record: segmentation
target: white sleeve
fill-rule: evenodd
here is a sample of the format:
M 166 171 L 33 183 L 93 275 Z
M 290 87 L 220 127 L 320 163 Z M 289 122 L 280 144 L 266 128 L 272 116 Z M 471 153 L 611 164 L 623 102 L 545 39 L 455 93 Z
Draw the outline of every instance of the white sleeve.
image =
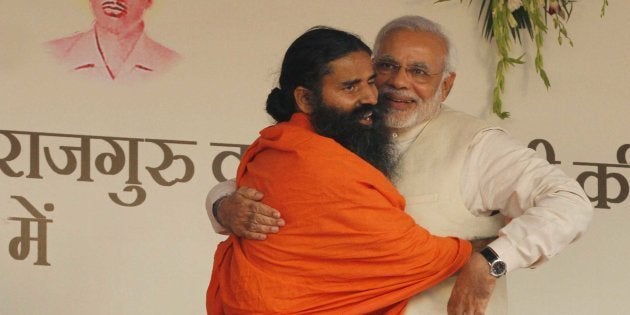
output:
M 499 231 L 497 240 L 489 244 L 506 263 L 509 271 L 519 268 L 533 267 L 553 257 L 571 243 L 580 237 L 587 228 L 592 216 L 593 207 L 580 185 L 555 166 L 537 156 L 536 152 L 526 147 L 502 130 L 488 130 L 477 135 L 470 147 L 462 172 L 460 187 L 467 207 L 474 215 L 485 215 L 494 210 L 498 210 L 509 219 L 507 225 Z
M 226 181 L 219 183 L 212 188 L 208 193 L 205 204 L 207 213 L 210 220 L 213 228 L 216 233 L 223 234 L 228 234 L 227 229 L 218 223 L 214 216 L 212 212 L 212 207 L 213 203 L 222 197 L 232 194 L 236 191 L 236 183 L 235 179 L 231 179 Z

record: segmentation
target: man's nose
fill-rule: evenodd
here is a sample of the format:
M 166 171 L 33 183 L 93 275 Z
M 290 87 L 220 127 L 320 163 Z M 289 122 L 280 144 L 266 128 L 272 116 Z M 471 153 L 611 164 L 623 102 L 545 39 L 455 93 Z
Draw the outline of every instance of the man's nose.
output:
M 366 87 L 363 91 L 360 101 L 363 104 L 376 105 L 378 97 L 378 91 L 375 85 L 371 84 Z
M 401 68 L 397 70 L 399 71 L 394 71 L 390 74 L 386 81 L 389 85 L 397 89 L 399 89 L 408 88 L 410 83 L 410 79 L 407 72 L 404 68 Z

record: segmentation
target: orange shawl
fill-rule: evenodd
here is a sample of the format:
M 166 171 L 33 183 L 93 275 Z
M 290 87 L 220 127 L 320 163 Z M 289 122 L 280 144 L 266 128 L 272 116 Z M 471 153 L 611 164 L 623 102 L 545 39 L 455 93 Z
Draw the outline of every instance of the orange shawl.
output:
M 311 314 L 332 313 L 336 314 L 401 313 L 410 297 L 436 284 L 456 272 L 467 260 L 471 252 L 470 242 L 454 238 L 444 238 L 431 235 L 404 212 L 405 200 L 381 172 L 331 139 L 317 135 L 312 129 L 307 115 L 295 113 L 291 121 L 266 128 L 243 156 L 237 174 L 237 184 L 256 188 L 265 194 L 264 202 L 280 211 L 287 224 L 276 234 L 272 234 L 264 241 L 245 240 L 232 235 L 218 246 L 206 302 L 208 314 Z

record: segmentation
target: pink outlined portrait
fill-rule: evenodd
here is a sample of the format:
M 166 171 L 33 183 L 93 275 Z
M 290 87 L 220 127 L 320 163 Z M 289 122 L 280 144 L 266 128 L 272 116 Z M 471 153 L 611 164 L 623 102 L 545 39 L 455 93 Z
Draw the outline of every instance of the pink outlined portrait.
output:
M 94 78 L 119 81 L 124 80 L 149 78 L 167 70 L 179 60 L 179 55 L 174 51 L 149 38 L 145 32 L 145 27 L 143 19 L 144 12 L 152 5 L 153 0 L 89 0 L 95 18 L 93 28 L 87 31 L 51 41 L 46 43 L 47 48 L 62 65 L 70 71 L 85 75 Z

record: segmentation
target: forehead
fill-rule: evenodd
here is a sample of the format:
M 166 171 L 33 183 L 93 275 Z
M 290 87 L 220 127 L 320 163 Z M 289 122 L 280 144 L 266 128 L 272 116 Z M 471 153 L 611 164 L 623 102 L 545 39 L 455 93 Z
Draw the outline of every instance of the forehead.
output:
M 370 55 L 366 52 L 360 51 L 356 51 L 348 54 L 338 59 L 331 61 L 328 65 L 330 70 L 329 74 L 325 75 L 323 79 L 329 82 L 333 81 L 344 82 L 349 80 L 366 79 L 370 78 L 374 73 L 373 67 Z
M 387 34 L 383 41 L 376 57 L 377 58 L 386 56 L 395 59 L 400 62 L 421 62 L 442 64 L 447 52 L 446 44 L 443 39 L 434 34 L 429 32 L 415 31 L 404 29 L 395 30 Z

